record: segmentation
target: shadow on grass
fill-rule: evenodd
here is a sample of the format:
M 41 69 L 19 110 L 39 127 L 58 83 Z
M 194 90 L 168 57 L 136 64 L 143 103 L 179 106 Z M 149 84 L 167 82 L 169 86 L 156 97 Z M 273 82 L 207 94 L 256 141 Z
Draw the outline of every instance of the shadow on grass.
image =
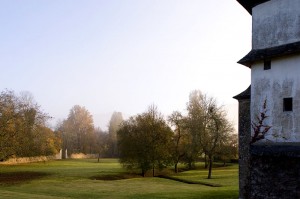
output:
M 31 181 L 37 179 L 47 176 L 51 174 L 40 172 L 8 172 L 6 173 L 0 173 L 0 186 L 6 186 L 19 184 Z
M 103 175 L 93 176 L 89 178 L 92 180 L 100 180 L 107 181 L 122 180 L 136 178 L 142 178 L 142 176 L 141 175 L 133 174 L 116 174 L 114 175 Z M 213 187 L 222 187 L 222 185 L 214 183 L 210 183 L 204 182 L 194 181 L 182 179 L 165 175 L 158 175 L 157 177 L 180 182 L 188 184 L 196 184 Z
M 141 178 L 142 176 L 135 174 L 118 174 L 114 175 L 104 175 L 94 176 L 90 177 L 90 179 L 95 180 L 101 180 L 108 181 L 121 180 L 128 179 L 137 178 Z
M 157 177 L 162 178 L 176 181 L 188 184 L 196 184 L 208 186 L 213 187 L 222 187 L 222 185 L 214 183 L 210 183 L 202 182 L 194 181 L 182 179 L 177 178 L 169 176 L 167 176 L 161 175 Z

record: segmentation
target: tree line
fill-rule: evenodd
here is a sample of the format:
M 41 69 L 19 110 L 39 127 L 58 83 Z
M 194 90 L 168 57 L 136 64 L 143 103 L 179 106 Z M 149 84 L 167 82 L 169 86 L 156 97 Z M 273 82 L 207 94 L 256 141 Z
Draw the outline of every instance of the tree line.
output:
M 74 105 L 71 109 L 67 118 L 58 124 L 56 128 L 60 135 L 62 142 L 62 149 L 65 150 L 66 148 L 69 155 L 76 153 L 91 154 L 97 154 L 99 158 L 104 157 L 118 158 L 117 138 L 116 133 L 119 127 L 123 120 L 122 113 L 120 112 L 114 112 L 112 115 L 108 125 L 108 131 L 104 131 L 94 126 L 93 118 L 89 111 L 84 107 L 78 105 Z
M 116 134 L 117 128 L 123 120 L 121 112 L 114 112 L 109 123 L 109 131 L 106 132 L 94 126 L 93 118 L 89 111 L 83 106 L 76 105 L 71 108 L 68 117 L 64 120 L 58 123 L 55 129 L 51 129 L 48 124 L 49 120 L 52 119 L 47 113 L 43 112 L 41 108 L 35 101 L 32 95 L 28 92 L 22 92 L 18 94 L 10 90 L 5 90 L 0 93 L 0 161 L 4 161 L 12 157 L 22 157 L 45 156 L 58 154 L 61 149 L 66 150 L 69 156 L 74 153 L 95 154 L 102 157 L 118 157 Z
M 140 169 L 143 177 L 147 171 L 152 170 L 152 175 L 154 176 L 155 169 L 161 169 L 173 164 L 176 173 L 178 171 L 178 163 L 183 163 L 187 165 L 189 169 L 193 169 L 196 162 L 203 158 L 208 168 L 208 178 L 211 178 L 211 173 L 214 159 L 216 158 L 225 162 L 229 159 L 237 158 L 237 136 L 233 134 L 234 130 L 232 123 L 227 118 L 226 113 L 222 106 L 218 106 L 215 99 L 204 94 L 196 90 L 191 93 L 187 105 L 187 114 L 185 115 L 177 111 L 173 112 L 166 121 L 160 112 L 152 104 L 146 112 L 132 117 L 122 123 L 118 132 L 118 140 L 120 160 L 124 167 L 131 169 Z
M 85 107 L 78 105 L 73 106 L 70 110 L 67 118 L 59 122 L 55 129 L 48 128 L 47 122 L 52 118 L 42 111 L 41 107 L 35 102 L 32 95 L 26 91 L 18 95 L 12 91 L 6 90 L 1 92 L 0 97 L 0 160 L 5 160 L 11 157 L 26 157 L 57 154 L 60 149 L 67 150 L 67 156 L 75 153 L 96 154 L 98 158 L 107 157 L 119 158 L 124 167 L 131 169 L 140 169 L 143 176 L 151 169 L 154 176 L 156 169 L 161 169 L 174 164 L 174 170 L 178 173 L 178 164 L 183 163 L 190 169 L 195 168 L 195 163 L 203 158 L 209 170 L 208 176 L 210 179 L 213 161 L 217 159 L 225 162 L 231 159 L 237 158 L 237 135 L 233 133 L 233 125 L 228 120 L 223 107 L 218 105 L 215 99 L 196 90 L 191 93 L 184 113 L 177 111 L 165 118 L 154 105 L 150 106 L 146 112 L 131 117 L 124 121 L 121 112 L 113 112 L 106 132 L 94 126 L 93 117 Z

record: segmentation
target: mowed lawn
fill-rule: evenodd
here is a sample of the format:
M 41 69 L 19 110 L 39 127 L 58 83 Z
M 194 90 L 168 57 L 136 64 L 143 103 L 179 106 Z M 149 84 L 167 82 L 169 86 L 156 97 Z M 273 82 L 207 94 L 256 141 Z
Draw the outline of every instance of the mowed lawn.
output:
M 144 178 L 137 176 L 129 176 L 116 159 L 102 159 L 99 164 L 96 159 L 85 159 L 83 160 L 60 160 L 41 163 L 35 163 L 15 165 L 0 165 L 0 198 L 33 198 L 46 199 L 55 198 L 59 199 L 66 198 L 78 198 L 82 199 L 89 198 L 142 198 L 140 199 L 167 198 L 215 199 L 238 198 L 238 166 L 234 165 L 223 167 L 214 168 L 213 173 L 213 179 L 207 180 L 207 171 L 202 169 L 182 172 L 176 175 L 172 173 L 172 178 L 181 179 L 189 181 L 221 185 L 221 187 L 214 187 L 197 184 L 189 184 L 173 180 L 155 177 L 148 177 Z

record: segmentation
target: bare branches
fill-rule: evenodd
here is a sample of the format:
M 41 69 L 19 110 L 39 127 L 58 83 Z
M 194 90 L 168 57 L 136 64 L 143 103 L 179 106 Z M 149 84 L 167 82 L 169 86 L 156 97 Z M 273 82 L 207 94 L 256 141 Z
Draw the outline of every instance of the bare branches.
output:
M 203 152 L 209 159 L 209 173 L 208 178 L 211 178 L 211 172 L 213 159 L 221 145 L 222 140 L 226 140 L 229 135 L 233 130 L 232 124 L 227 120 L 226 116 L 226 112 L 224 111 L 222 106 L 218 106 L 215 98 L 207 96 L 199 91 L 193 91 L 190 96 L 190 100 L 187 107 L 188 113 L 188 125 L 192 138 L 192 144 L 196 144 L 192 148 L 196 149 L 197 155 Z
M 253 131 L 253 135 L 250 144 L 254 143 L 265 138 L 266 133 L 271 129 L 271 126 L 265 124 L 265 120 L 269 117 L 267 114 L 267 99 L 265 99 L 262 108 L 263 108 L 259 115 L 256 116 L 257 122 L 252 122 L 251 126 L 252 126 Z

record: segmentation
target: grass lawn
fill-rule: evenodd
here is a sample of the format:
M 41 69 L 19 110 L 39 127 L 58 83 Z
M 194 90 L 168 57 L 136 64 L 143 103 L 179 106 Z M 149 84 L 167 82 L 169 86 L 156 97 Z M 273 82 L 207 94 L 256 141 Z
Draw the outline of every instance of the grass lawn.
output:
M 121 166 L 116 159 L 102 159 L 99 164 L 96 159 L 90 159 L 86 160 L 64 160 L 52 161 L 44 163 L 35 163 L 15 165 L 0 165 L 0 198 L 33 198 L 46 199 L 55 198 L 59 199 L 66 198 L 136 198 L 146 199 L 161 198 L 178 198 L 217 199 L 238 198 L 238 166 L 236 165 L 225 167 L 214 168 L 212 175 L 213 179 L 207 180 L 207 170 L 199 170 L 187 171 L 171 176 L 175 178 L 198 182 L 219 184 L 222 187 L 213 187 L 197 184 L 188 184 L 168 179 L 148 177 L 145 178 L 139 177 L 121 179 L 117 176 L 126 176 L 126 172 Z

